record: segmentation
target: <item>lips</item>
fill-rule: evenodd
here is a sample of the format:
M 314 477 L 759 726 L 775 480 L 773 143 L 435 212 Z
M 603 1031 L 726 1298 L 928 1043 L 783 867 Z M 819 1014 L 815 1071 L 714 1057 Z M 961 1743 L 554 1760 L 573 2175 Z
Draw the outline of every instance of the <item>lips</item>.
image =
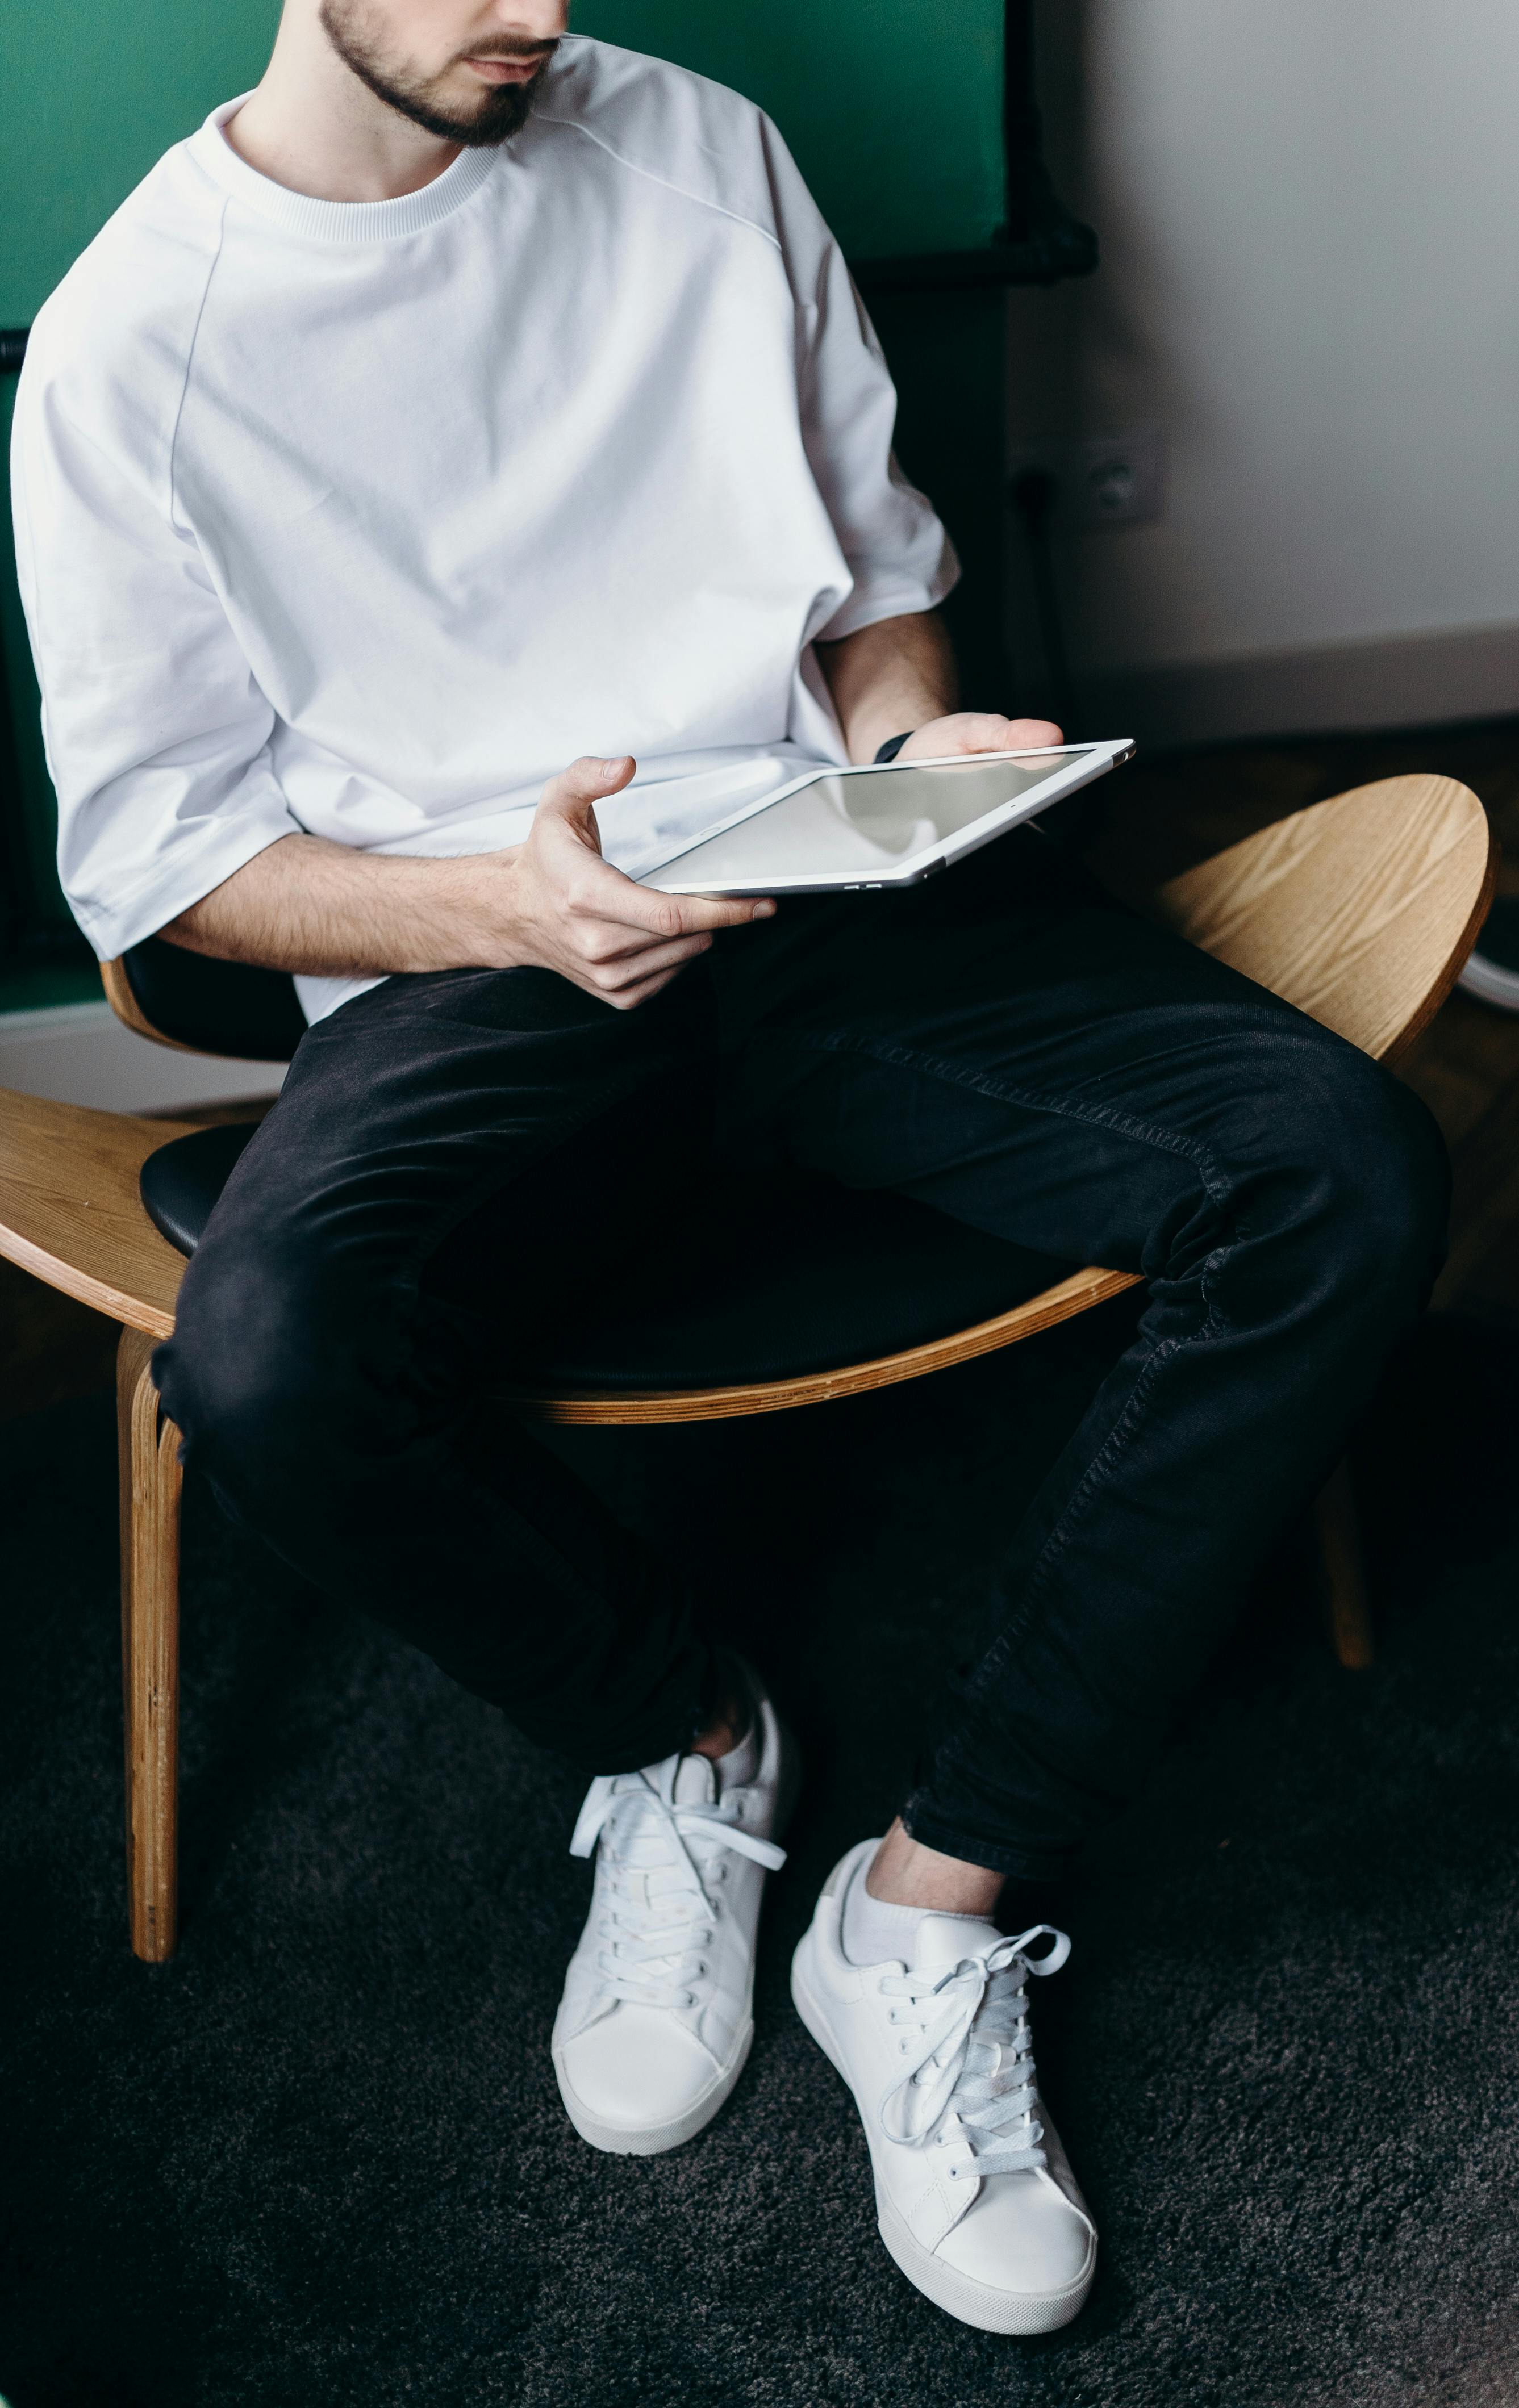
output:
M 484 58 L 466 58 L 464 63 L 484 80 L 494 83 L 524 82 L 534 77 L 545 63 L 540 57 L 526 59 Z

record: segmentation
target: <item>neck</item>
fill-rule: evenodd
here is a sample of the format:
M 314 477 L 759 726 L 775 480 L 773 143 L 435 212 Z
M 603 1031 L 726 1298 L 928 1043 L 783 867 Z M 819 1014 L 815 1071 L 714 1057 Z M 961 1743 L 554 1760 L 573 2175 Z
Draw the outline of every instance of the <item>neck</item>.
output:
M 350 70 L 327 39 L 314 11 L 285 9 L 267 70 L 255 92 L 222 129 L 238 156 L 269 179 L 312 198 L 338 202 L 373 202 L 404 196 L 434 181 L 458 156 L 461 146 L 431 135 L 380 100 Z

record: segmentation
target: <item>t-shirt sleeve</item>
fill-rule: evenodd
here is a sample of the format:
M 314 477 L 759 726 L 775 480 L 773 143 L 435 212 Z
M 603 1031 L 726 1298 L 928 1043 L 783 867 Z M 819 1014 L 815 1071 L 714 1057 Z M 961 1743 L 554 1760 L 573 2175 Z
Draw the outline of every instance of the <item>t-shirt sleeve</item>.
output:
M 103 960 L 153 933 L 278 838 L 297 831 L 269 762 L 274 714 L 237 644 L 193 536 L 175 523 L 165 444 L 150 419 L 105 405 L 92 411 L 88 391 L 69 390 L 29 353 L 17 396 L 11 461 L 19 580 L 39 681 L 47 760 L 59 800 L 59 878 L 79 925 Z
M 854 581 L 851 595 L 811 636 L 831 641 L 889 617 L 932 609 L 952 589 L 961 573 L 952 542 L 928 500 L 904 478 L 892 451 L 897 397 L 878 339 L 842 255 L 779 134 L 766 122 L 767 162 L 777 228 L 797 307 L 799 395 L 803 432 L 810 465 Z

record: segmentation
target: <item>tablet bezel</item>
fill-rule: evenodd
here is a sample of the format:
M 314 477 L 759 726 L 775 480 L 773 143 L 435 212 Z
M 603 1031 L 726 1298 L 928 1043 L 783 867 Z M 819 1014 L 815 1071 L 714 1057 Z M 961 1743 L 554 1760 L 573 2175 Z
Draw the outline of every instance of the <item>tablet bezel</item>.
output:
M 916 883 L 1074 793 L 1133 756 L 1135 742 L 1128 738 L 973 755 L 958 754 L 885 764 L 820 765 L 758 800 L 748 802 L 640 873 L 637 882 L 671 896 L 767 896 L 784 894 L 876 891 Z M 1064 765 L 1028 790 L 872 879 L 828 879 L 806 872 L 738 884 L 667 880 L 666 873 L 695 850 L 824 779 L 869 775 L 888 777 L 897 770 L 963 766 L 971 757 L 982 763 L 1004 760 L 1025 763 L 1041 758 L 1062 759 Z M 1063 758 L 1074 751 L 1082 756 L 1074 761 Z

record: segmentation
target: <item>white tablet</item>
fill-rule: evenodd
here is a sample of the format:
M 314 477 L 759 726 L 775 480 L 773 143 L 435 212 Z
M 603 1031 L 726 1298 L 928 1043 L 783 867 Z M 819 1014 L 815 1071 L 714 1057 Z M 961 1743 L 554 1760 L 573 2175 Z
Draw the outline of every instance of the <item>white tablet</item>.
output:
M 664 863 L 643 873 L 638 882 L 673 894 L 770 896 L 794 891 L 853 891 L 900 886 L 920 881 L 1088 784 L 1134 754 L 1134 744 L 1126 738 L 1043 750 L 813 771 L 733 814 Z

